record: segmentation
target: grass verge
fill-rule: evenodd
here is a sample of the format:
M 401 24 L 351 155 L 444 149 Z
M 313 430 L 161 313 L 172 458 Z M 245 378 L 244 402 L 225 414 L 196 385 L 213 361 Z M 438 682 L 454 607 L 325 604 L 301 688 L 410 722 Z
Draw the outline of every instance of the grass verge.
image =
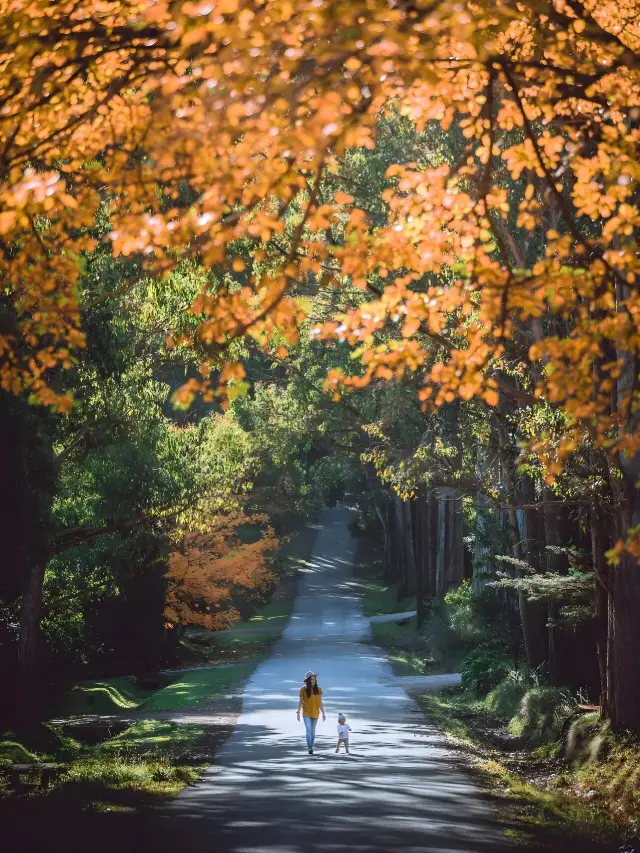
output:
M 84 809 L 111 810 L 136 808 L 176 794 L 186 785 L 194 783 L 205 766 L 212 761 L 216 750 L 233 729 L 233 715 L 239 708 L 233 697 L 271 646 L 281 635 L 292 610 L 298 570 L 310 557 L 316 532 L 310 524 L 284 544 L 280 557 L 281 581 L 269 602 L 255 609 L 248 619 L 226 632 L 191 631 L 183 644 L 184 663 L 212 665 L 232 662 L 240 665 L 226 668 L 185 671 L 160 690 L 145 690 L 127 677 L 80 683 L 73 688 L 56 709 L 59 716 L 112 715 L 135 711 L 149 714 L 150 719 L 142 719 L 119 734 L 92 746 L 62 735 L 61 731 L 45 726 L 32 737 L 24 739 L 12 734 L 0 738 L 0 769 L 11 763 L 52 762 L 64 764 L 65 770 L 45 797 L 36 787 L 37 778 L 26 778 L 27 787 L 33 782 L 32 793 L 19 800 L 47 801 L 48 807 L 58 801 Z M 164 713 L 183 713 L 203 717 L 202 722 L 188 723 L 151 718 Z M 0 793 L 9 793 L 6 776 L 0 773 Z M 206 721 L 223 711 L 225 718 Z M 5 802 L 16 801 L 11 795 Z
M 98 681 L 88 681 L 79 683 L 73 686 L 69 692 L 58 704 L 56 711 L 56 716 L 81 716 L 93 714 L 100 715 L 115 714 L 140 708 L 149 697 L 149 691 L 139 687 L 130 677 L 117 677 Z
M 52 762 L 60 764 L 64 769 L 46 795 L 37 787 L 37 772 L 26 776 L 27 797 L 33 800 L 47 800 L 49 804 L 59 801 L 83 810 L 113 810 L 143 807 L 176 794 L 187 785 L 194 784 L 205 766 L 212 761 L 216 750 L 232 731 L 234 711 L 238 711 L 238 703 L 232 701 L 242 681 L 249 676 L 255 664 L 238 667 L 188 672 L 182 678 L 153 694 L 146 702 L 143 710 L 150 715 L 169 712 L 192 714 L 203 718 L 196 723 L 157 719 L 142 719 L 115 736 L 93 746 L 63 735 L 60 727 L 44 726 L 29 738 L 10 734 L 0 740 L 0 769 L 12 763 Z M 9 790 L 7 776 L 0 773 L 0 794 L 8 795 L 9 801 L 15 800 L 15 794 Z M 225 702 L 223 721 L 206 719 L 220 712 L 220 702 Z
M 249 676 L 255 667 L 255 661 L 237 667 L 189 671 L 169 685 L 153 694 L 144 705 L 144 711 L 149 713 L 162 712 L 188 712 L 201 713 L 214 710 L 215 704 L 233 688 L 238 689 L 240 683 Z
M 623 840 L 638 832 L 638 792 L 634 795 L 628 782 L 633 766 L 637 772 L 640 747 L 636 742 L 632 750 L 628 740 L 598 761 L 588 761 L 585 765 L 566 756 L 566 748 L 560 740 L 550 742 L 543 734 L 545 723 L 540 719 L 537 739 L 530 728 L 529 737 L 513 733 L 522 727 L 522 711 L 509 721 L 490 710 L 491 700 L 483 700 L 457 688 L 417 697 L 421 706 L 430 718 L 459 749 L 459 753 L 473 773 L 478 783 L 497 807 L 497 815 L 513 839 L 535 844 L 542 848 L 584 851 L 610 851 Z M 626 800 L 613 796 L 614 790 L 604 781 L 616 779 L 620 787 L 624 776 Z
M 371 629 L 375 644 L 386 650 L 393 672 L 398 676 L 436 674 L 458 671 L 463 651 L 452 642 L 443 608 L 433 608 L 423 626 L 418 631 L 416 618 L 412 617 L 400 624 L 392 622 L 372 623 Z M 416 609 L 416 597 L 398 598 L 397 586 L 386 584 L 382 576 L 380 562 L 372 547 L 372 543 L 362 538 L 359 545 L 354 577 L 362 597 L 363 613 L 368 617 L 388 614 L 409 612 Z

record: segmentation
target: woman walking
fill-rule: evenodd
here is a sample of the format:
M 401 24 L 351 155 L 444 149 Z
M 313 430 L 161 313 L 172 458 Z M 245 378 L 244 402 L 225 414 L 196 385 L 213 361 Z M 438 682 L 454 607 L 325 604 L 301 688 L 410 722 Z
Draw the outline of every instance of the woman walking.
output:
M 315 673 L 308 671 L 305 676 L 304 683 L 300 690 L 299 699 L 299 703 L 297 711 L 297 719 L 300 720 L 300 712 L 302 710 L 306 733 L 306 738 L 309 754 L 313 755 L 313 747 L 316 727 L 320 713 L 322 712 L 323 722 L 327 720 L 323 705 L 322 698 L 322 691 L 317 682 L 317 677 Z

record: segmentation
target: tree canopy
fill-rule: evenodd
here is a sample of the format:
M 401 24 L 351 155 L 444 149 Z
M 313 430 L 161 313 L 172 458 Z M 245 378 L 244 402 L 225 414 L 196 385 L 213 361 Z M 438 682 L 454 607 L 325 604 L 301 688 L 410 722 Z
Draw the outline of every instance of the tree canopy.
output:
M 640 640 L 638 560 L 640 553 L 640 357 L 638 272 L 640 88 L 640 9 L 636 0 L 535 0 L 453 3 L 442 0 L 261 0 L 61 0 L 5 0 L 0 17 L 0 269 L 3 278 L 0 381 L 3 391 L 65 414 L 64 426 L 45 427 L 59 451 L 61 491 L 42 512 L 43 552 L 54 557 L 80 537 L 160 525 L 164 546 L 190 547 L 199 566 L 206 536 L 218 572 L 221 534 L 206 529 L 222 508 L 261 514 L 260 489 L 294 504 L 353 475 L 389 537 L 402 535 L 405 581 L 427 552 L 407 531 L 429 526 L 415 502 L 435 500 L 453 533 L 434 563 L 462 566 L 462 517 L 452 503 L 473 498 L 475 516 L 501 518 L 514 566 L 544 574 L 570 597 L 568 547 L 589 538 L 605 710 L 620 725 L 640 726 L 640 685 L 627 649 Z M 540 587 L 518 579 L 525 635 Z M 556 505 L 571 516 L 575 537 L 566 543 L 553 513 Z M 256 584 L 268 577 L 259 552 Z M 124 472 L 134 469 L 130 492 L 123 488 Z M 107 424 L 113 432 L 101 447 L 99 437 Z M 171 564 L 188 572 L 184 553 Z

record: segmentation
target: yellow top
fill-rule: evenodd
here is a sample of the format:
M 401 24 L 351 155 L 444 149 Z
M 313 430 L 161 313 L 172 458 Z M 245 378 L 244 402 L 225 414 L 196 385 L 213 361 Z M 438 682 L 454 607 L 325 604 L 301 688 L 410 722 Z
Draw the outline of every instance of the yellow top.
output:
M 320 705 L 322 698 L 322 689 L 318 687 L 318 692 L 317 694 L 312 691 L 310 696 L 307 696 L 307 692 L 306 687 L 303 686 L 300 690 L 300 697 L 302 704 L 303 712 L 303 716 L 314 718 L 318 718 L 320 713 Z

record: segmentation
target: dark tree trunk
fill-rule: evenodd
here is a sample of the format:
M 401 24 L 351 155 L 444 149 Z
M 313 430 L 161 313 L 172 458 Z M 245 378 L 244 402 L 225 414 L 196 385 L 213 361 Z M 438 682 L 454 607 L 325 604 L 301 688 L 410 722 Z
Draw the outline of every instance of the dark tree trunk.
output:
M 434 493 L 430 492 L 427 499 L 427 506 L 425 556 L 425 590 L 429 598 L 435 598 L 437 593 L 437 560 L 438 528 L 438 502 Z
M 607 702 L 609 715 L 613 728 L 618 731 L 627 729 L 640 732 L 640 566 L 633 556 L 625 552 L 620 561 L 609 573 L 609 632 L 607 678 L 608 689 Z M 640 525 L 640 492 L 636 486 L 640 473 L 640 453 L 635 459 L 624 463 L 624 503 L 617 517 L 617 537 L 625 542 L 629 530 Z
M 549 674 L 553 684 L 567 684 L 573 682 L 573 665 L 572 656 L 574 651 L 573 644 L 565 631 L 556 622 L 563 602 L 550 598 L 548 606 Z M 558 504 L 552 492 L 546 488 L 543 492 L 543 507 L 546 545 L 558 548 L 570 544 L 561 532 L 567 529 L 566 509 Z M 568 561 L 565 553 L 548 549 L 546 559 L 548 571 L 560 574 L 566 574 L 568 567 Z
M 412 501 L 403 501 L 401 504 L 403 527 L 404 550 L 404 563 L 403 594 L 400 598 L 416 595 L 416 566 L 412 518 Z
M 464 579 L 464 550 L 462 516 L 462 502 L 453 488 L 443 487 L 438 490 L 437 550 L 436 567 L 436 595 L 439 599 L 444 596 L 448 590 L 459 586 Z
M 425 615 L 424 567 L 425 557 L 425 499 L 421 497 L 412 502 L 414 511 L 412 520 L 413 524 L 415 551 L 416 595 L 416 614 L 417 628 L 421 627 L 424 621 Z
M 396 558 L 397 599 L 399 600 L 405 597 L 406 581 L 406 559 L 405 546 L 406 542 L 404 532 L 404 515 L 402 502 L 395 494 L 393 498 L 394 511 Z
M 596 504 L 592 504 L 590 510 L 590 520 L 592 559 L 595 579 L 595 623 L 596 643 L 600 684 L 600 700 L 602 716 L 606 719 L 610 717 L 608 680 L 607 671 L 607 656 L 609 601 L 609 567 L 606 557 L 606 552 L 610 548 L 611 538 L 607 531 L 602 511 Z
M 41 562 L 32 567 L 28 576 L 20 612 L 20 628 L 17 661 L 16 718 L 19 721 L 29 720 L 38 714 L 42 690 L 39 655 L 40 647 L 40 627 L 42 611 L 42 601 L 45 564 Z
M 608 642 L 607 666 L 608 708 L 612 728 L 617 731 L 628 729 L 640 733 L 640 565 L 636 556 L 624 551 L 619 562 L 609 573 Z M 616 538 L 624 543 L 632 530 L 640 525 L 640 452 L 630 456 L 620 453 L 619 464 L 623 474 L 621 501 L 616 517 Z M 640 415 L 633 411 L 631 401 L 636 396 L 640 366 L 636 353 L 622 350 L 615 354 L 622 364 L 612 404 L 622 416 L 622 429 L 632 436 L 640 427 Z M 624 311 L 622 304 L 629 294 L 629 288 L 619 282 L 616 286 L 619 311 Z
M 548 662 L 547 621 L 547 605 L 542 601 L 532 601 L 526 600 L 520 603 L 524 639 L 528 665 L 534 668 L 538 667 Z M 533 508 L 524 509 L 524 541 L 523 546 L 524 558 L 536 573 L 543 571 L 543 561 L 540 547 L 543 543 L 544 532 L 538 510 Z M 523 504 L 534 504 L 536 495 L 531 479 L 524 479 L 522 491 Z
M 185 633 L 186 627 L 181 624 L 172 626 L 174 627 L 165 630 L 165 635 L 164 652 L 163 656 L 165 661 L 169 663 L 173 663 L 177 660 L 179 644 Z
M 392 571 L 391 558 L 391 547 L 388 512 L 386 507 L 381 508 L 377 502 L 375 508 L 383 530 L 383 579 L 388 583 L 393 582 L 390 580 Z
M 385 582 L 389 584 L 399 582 L 400 578 L 402 547 L 401 537 L 397 522 L 396 500 L 393 496 L 387 508 L 387 526 L 389 538 L 389 558 Z
M 51 530 L 51 504 L 56 485 L 55 468 L 50 437 L 46 428 L 46 415 L 7 393 L 0 391 L 0 434 L 5 441 L 0 447 L 0 481 L 4 502 L 0 525 L 3 552 L 0 561 L 0 596 L 5 602 L 16 601 L 21 596 L 19 641 L 15 656 L 15 689 L 11 690 L 12 704 L 6 709 L 14 716 L 17 726 L 38 714 L 43 683 L 40 670 L 39 647 L 43 584 Z
M 551 681 L 556 684 L 560 681 L 558 654 L 556 645 L 557 639 L 557 628 L 554 623 L 557 617 L 559 606 L 557 601 L 550 599 L 548 603 L 548 654 L 549 670 Z M 562 545 L 559 530 L 559 511 L 557 506 L 550 505 L 553 500 L 553 494 L 545 489 L 543 493 L 545 533 L 546 546 L 556 547 Z M 549 571 L 562 572 L 566 569 L 566 562 L 562 556 L 552 551 L 546 551 L 546 563 Z

